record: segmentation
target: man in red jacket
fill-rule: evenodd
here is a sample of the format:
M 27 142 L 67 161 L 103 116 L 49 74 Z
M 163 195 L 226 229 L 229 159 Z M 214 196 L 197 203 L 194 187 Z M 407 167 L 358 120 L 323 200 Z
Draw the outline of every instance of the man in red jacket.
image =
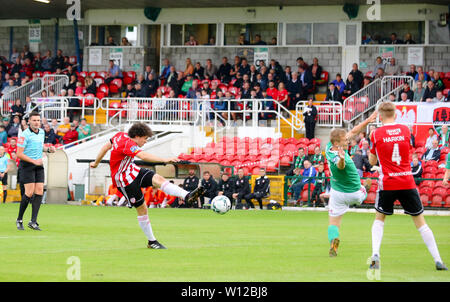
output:
M 64 145 L 74 142 L 78 140 L 78 133 L 76 130 L 76 125 L 72 123 L 69 131 L 64 135 L 63 139 Z

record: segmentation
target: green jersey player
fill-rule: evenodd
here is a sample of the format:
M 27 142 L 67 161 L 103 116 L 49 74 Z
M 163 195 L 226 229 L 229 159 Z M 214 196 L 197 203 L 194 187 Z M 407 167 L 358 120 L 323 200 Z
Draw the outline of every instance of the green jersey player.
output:
M 331 186 L 329 204 L 329 216 L 328 237 L 330 244 L 330 249 L 329 254 L 331 258 L 337 256 L 337 251 L 339 244 L 339 229 L 342 217 L 347 211 L 351 205 L 359 205 L 367 198 L 367 191 L 372 184 L 369 178 L 362 187 L 361 180 L 354 163 L 347 151 L 349 142 L 352 138 L 360 133 L 368 124 L 376 119 L 377 114 L 376 110 L 369 118 L 356 126 L 348 133 L 343 129 L 334 129 L 330 135 L 330 141 L 327 145 L 326 150 L 326 156 L 329 166 L 331 174 Z

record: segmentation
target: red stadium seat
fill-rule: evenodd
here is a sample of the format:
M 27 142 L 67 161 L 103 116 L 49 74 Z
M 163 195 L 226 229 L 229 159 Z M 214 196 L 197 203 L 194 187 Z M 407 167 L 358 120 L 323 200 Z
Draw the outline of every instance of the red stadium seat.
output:
M 329 78 L 329 73 L 326 71 L 322 71 L 320 78 L 320 80 L 317 80 L 315 81 L 317 86 L 327 85 Z
M 442 207 L 443 203 L 443 197 L 440 195 L 433 195 L 431 201 L 431 207 Z
M 425 194 L 421 194 L 420 197 L 421 201 L 423 205 L 424 206 L 428 206 L 429 202 L 431 202 L 431 195 Z
M 376 193 L 374 192 L 369 192 L 365 201 L 365 203 L 370 204 L 374 204 L 376 199 Z

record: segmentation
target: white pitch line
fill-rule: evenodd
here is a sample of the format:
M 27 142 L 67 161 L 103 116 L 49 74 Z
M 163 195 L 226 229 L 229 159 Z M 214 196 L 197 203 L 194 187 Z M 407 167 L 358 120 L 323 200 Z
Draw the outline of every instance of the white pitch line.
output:
M 23 238 L 46 238 L 49 236 L 0 236 L 0 239 L 8 239 Z

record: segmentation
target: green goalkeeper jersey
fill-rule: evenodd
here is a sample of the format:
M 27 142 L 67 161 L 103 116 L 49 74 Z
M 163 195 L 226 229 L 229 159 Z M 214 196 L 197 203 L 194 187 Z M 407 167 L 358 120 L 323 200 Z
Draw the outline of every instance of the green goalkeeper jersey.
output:
M 326 147 L 326 158 L 327 158 L 331 174 L 331 188 L 334 190 L 345 193 L 352 193 L 360 190 L 361 185 L 360 178 L 354 163 L 350 157 L 347 151 L 345 151 L 345 168 L 341 170 L 337 166 L 338 161 L 339 163 L 340 158 L 337 151 L 330 150 L 333 146 L 330 141 Z

